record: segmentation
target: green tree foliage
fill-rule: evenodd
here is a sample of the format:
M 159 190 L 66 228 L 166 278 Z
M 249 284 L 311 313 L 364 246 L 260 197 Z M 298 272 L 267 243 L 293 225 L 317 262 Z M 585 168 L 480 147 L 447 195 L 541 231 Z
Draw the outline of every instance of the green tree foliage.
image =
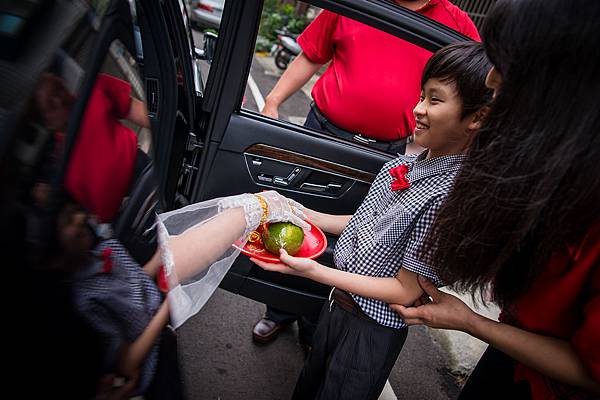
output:
M 259 37 L 257 41 L 257 51 L 267 51 L 273 43 L 277 40 L 277 31 L 286 26 L 291 33 L 300 34 L 305 28 L 309 24 L 305 15 L 296 15 L 294 5 L 287 3 L 283 3 L 279 0 L 265 0 L 261 20 L 259 31 Z

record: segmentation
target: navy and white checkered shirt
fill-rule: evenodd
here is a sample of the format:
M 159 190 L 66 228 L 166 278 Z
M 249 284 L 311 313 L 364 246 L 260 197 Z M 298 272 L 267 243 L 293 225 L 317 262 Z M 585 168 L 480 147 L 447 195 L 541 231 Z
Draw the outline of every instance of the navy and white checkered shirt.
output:
M 122 346 L 133 342 L 142 334 L 159 309 L 162 300 L 161 295 L 156 285 L 131 256 L 118 240 L 112 239 L 101 242 L 93 251 L 91 260 L 73 274 L 76 304 L 79 312 L 101 336 L 105 347 L 105 372 L 113 372 Z M 157 363 L 159 346 L 157 341 L 146 358 L 140 372 L 137 394 L 143 393 L 149 385 L 154 375 Z M 112 269 L 108 272 L 102 272 L 104 262 L 100 256 L 107 247 L 111 249 Z
M 420 248 L 439 209 L 452 187 L 463 160 L 464 155 L 454 155 L 425 159 L 427 151 L 418 156 L 401 156 L 385 164 L 373 183 L 366 198 L 351 219 L 338 240 L 334 255 L 335 264 L 338 269 L 349 272 L 374 277 L 395 277 L 401 267 L 430 279 L 438 286 L 443 286 L 441 281 L 428 261 L 430 253 L 419 256 Z M 406 327 L 404 321 L 384 302 L 352 294 L 354 299 L 365 313 L 382 325 L 394 328 Z M 405 190 L 391 191 L 392 177 L 389 170 L 402 164 L 407 165 L 408 169 L 406 176 L 411 186 Z

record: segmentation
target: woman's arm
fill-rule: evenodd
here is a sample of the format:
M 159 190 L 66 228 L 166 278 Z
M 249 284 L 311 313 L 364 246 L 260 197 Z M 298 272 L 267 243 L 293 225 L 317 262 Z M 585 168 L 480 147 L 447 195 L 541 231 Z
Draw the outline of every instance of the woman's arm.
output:
M 300 276 L 365 297 L 379 300 L 388 303 L 411 305 L 420 297 L 423 292 L 417 281 L 417 275 L 401 267 L 397 276 L 388 278 L 364 276 L 326 267 L 316 261 L 304 258 L 299 258 L 288 255 L 285 250 L 281 250 L 280 259 L 282 263 L 268 263 L 255 259 L 250 259 L 265 270 Z
M 178 236 L 170 236 L 169 241 L 169 247 L 173 257 L 175 272 L 180 282 L 193 276 L 210 265 L 219 257 L 237 240 L 242 237 L 246 227 L 244 208 L 238 207 L 236 208 L 226 209 L 211 220 L 195 229 L 191 229 Z
M 489 319 L 472 311 L 467 305 L 455 296 L 441 292 L 429 281 L 419 276 L 418 282 L 426 293 L 432 298 L 432 303 L 416 307 L 407 308 L 401 305 L 391 305 L 408 324 L 424 324 L 435 328 L 459 330 L 465 332 L 486 342 L 518 361 L 542 374 L 567 384 L 580 387 L 595 393 L 600 393 L 600 384 L 591 377 L 569 342 L 555 338 L 534 333 L 509 325 Z
M 348 223 L 352 216 L 353 215 L 335 215 L 318 212 L 304 207 L 304 211 L 310 221 L 324 231 L 336 235 L 340 235 Z
M 135 98 L 131 97 L 129 111 L 126 117 L 126 119 L 139 126 L 150 129 L 150 121 L 148 115 L 148 111 L 144 102 Z
M 197 228 L 189 230 L 180 235 L 169 237 L 169 247 L 173 255 L 176 274 L 180 281 L 193 276 L 210 265 L 231 246 L 231 244 L 240 238 L 244 232 L 246 225 L 243 208 L 235 208 L 226 210 L 212 220 Z M 159 248 L 150 260 L 143 266 L 143 270 L 154 280 L 162 264 L 161 252 Z M 210 238 L 210 245 L 207 245 L 207 238 Z M 226 225 L 229 229 L 221 229 Z
M 215 262 L 235 242 L 243 236 L 245 232 L 257 228 L 259 223 L 289 221 L 305 229 L 309 229 L 309 224 L 305 222 L 306 216 L 302 211 L 302 206 L 280 195 L 274 191 L 266 191 L 256 195 L 250 194 L 245 194 L 223 198 L 219 203 L 220 212 L 214 217 L 196 228 L 189 229 L 179 236 L 169 236 L 168 249 L 171 254 L 175 272 L 180 282 L 192 277 Z
M 169 320 L 169 310 L 167 300 L 165 300 L 160 307 L 157 313 L 143 332 L 134 342 L 129 345 L 121 355 L 118 370 L 120 374 L 126 377 L 132 377 L 136 376 L 142 364 L 148 355 L 151 349 L 154 344 Z
M 183 280 L 194 275 L 211 264 L 229 248 L 231 244 L 242 236 L 246 228 L 246 222 L 244 209 L 239 207 L 224 210 L 211 220 L 197 228 L 189 230 L 178 236 L 169 236 L 169 247 L 173 257 L 175 270 L 179 279 Z M 152 346 L 164 327 L 169 322 L 169 310 L 167 301 L 165 301 L 148 326 L 135 342 L 128 346 L 122 354 L 118 372 L 127 377 L 135 376 L 140 366 L 149 352 Z M 144 270 L 154 277 L 159 263 L 156 255 L 144 266 Z

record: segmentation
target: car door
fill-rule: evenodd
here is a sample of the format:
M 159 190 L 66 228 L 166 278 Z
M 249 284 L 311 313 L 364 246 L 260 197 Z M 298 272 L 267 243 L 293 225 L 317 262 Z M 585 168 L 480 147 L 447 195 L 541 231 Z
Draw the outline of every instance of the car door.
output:
M 153 146 L 149 126 L 125 120 L 132 104 L 141 105 L 146 98 L 141 70 L 141 50 L 136 44 L 136 26 L 132 16 L 136 9 L 134 1 L 65 1 L 42 0 L 1 2 L 0 13 L 2 24 L 0 63 L 2 70 L 0 81 L 0 171 L 0 212 L 2 216 L 2 238 L 0 247 L 4 264 L 17 266 L 8 269 L 6 279 L 11 282 L 26 282 L 22 298 L 11 305 L 7 319 L 20 328 L 8 331 L 11 350 L 6 351 L 10 379 L 22 397 L 76 398 L 80 399 L 101 397 L 100 380 L 107 390 L 102 374 L 106 372 L 108 353 L 103 322 L 88 320 L 97 316 L 82 312 L 78 277 L 95 257 L 89 249 L 100 235 L 109 235 L 112 229 L 105 223 L 102 231 L 91 214 L 102 210 L 107 192 L 116 202 L 115 214 L 122 203 L 122 197 L 127 188 L 127 169 L 120 169 L 123 160 L 136 154 L 138 144 L 143 152 Z M 67 239 L 62 234 L 68 230 L 60 216 L 67 210 L 80 208 L 87 211 L 76 214 L 90 216 L 83 230 Z M 70 246 L 75 242 L 82 244 L 77 250 L 82 256 L 73 262 L 68 261 Z M 115 181 L 125 182 L 121 191 L 116 188 Z M 70 181 L 69 173 L 74 171 L 79 179 Z M 29 340 L 33 331 L 37 337 L 34 341 Z M 109 287 L 106 281 L 97 287 Z
M 353 214 L 366 195 L 371 183 L 383 164 L 395 156 L 390 154 L 283 121 L 271 119 L 243 108 L 244 94 L 253 57 L 263 2 L 259 0 L 235 1 L 230 0 L 225 3 L 215 55 L 204 91 L 197 93 L 195 119 L 188 132 L 181 132 L 163 149 L 157 149 L 157 157 L 166 160 L 162 171 L 165 202 L 170 207 L 228 195 L 274 189 L 312 209 L 335 214 Z M 316 314 L 327 295 L 328 287 L 301 278 L 264 271 L 240 255 L 221 285 L 225 289 L 290 312 L 305 314 Z M 467 38 L 454 31 L 424 17 L 384 1 L 348 0 L 344 1 L 314 1 L 315 5 L 360 21 L 432 51 L 446 44 Z M 337 238 L 328 235 L 328 248 L 318 261 L 333 267 L 333 249 Z M 179 28 L 183 33 L 188 28 L 182 22 Z

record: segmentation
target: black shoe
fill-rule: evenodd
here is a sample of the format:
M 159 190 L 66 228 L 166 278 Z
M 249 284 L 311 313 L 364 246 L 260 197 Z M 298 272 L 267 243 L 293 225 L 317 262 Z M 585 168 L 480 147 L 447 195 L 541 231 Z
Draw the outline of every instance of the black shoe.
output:
M 280 330 L 284 328 L 287 325 L 281 324 L 266 318 L 261 318 L 255 325 L 252 332 L 254 341 L 261 344 L 267 344 L 272 342 L 278 335 Z

